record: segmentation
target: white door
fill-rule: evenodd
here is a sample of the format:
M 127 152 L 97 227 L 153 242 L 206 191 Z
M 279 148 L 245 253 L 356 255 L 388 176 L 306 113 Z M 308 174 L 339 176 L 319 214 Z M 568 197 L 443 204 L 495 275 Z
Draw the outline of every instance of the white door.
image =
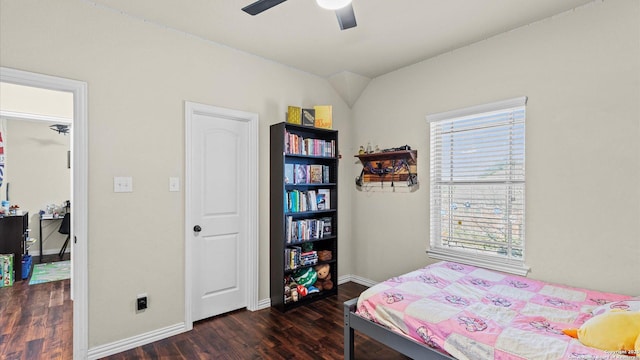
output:
M 191 235 L 192 246 L 191 251 L 193 264 L 186 264 L 192 266 L 192 320 L 195 321 L 217 315 L 247 306 L 246 256 L 248 237 L 248 210 L 247 192 L 249 170 L 248 156 L 250 136 L 250 124 L 244 119 L 221 115 L 212 106 L 210 111 L 196 111 L 191 116 L 191 145 L 190 174 L 190 198 L 187 202 L 190 212 L 187 226 L 193 228 Z

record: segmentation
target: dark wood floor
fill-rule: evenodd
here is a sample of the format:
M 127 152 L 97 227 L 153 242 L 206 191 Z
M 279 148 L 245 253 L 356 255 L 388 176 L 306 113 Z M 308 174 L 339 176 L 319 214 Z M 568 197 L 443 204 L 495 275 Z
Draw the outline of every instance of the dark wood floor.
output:
M 347 283 L 339 286 L 339 295 L 298 308 L 283 314 L 273 308 L 253 312 L 241 310 L 195 323 L 192 331 L 108 357 L 113 360 L 150 359 L 337 359 L 343 358 L 343 302 L 359 295 L 366 287 L 353 283 Z M 0 289 L 0 359 L 72 359 L 72 303 L 69 298 L 71 283 L 67 280 L 29 286 L 26 279 L 12 287 Z M 400 354 L 362 335 L 355 333 L 356 359 L 409 359 Z
M 254 312 L 241 310 L 195 323 L 192 331 L 124 352 L 107 358 L 111 360 L 152 359 L 302 359 L 343 359 L 343 302 L 359 295 L 366 287 L 353 283 L 347 283 L 339 286 L 339 295 L 298 308 L 283 314 L 274 309 L 266 309 Z M 355 334 L 356 359 L 409 359 L 400 354 L 360 334 Z
M 70 298 L 70 281 L 66 280 L 28 286 L 29 279 L 17 281 L 10 287 L 0 288 L 0 359 L 58 359 L 63 360 L 72 359 L 72 302 Z M 57 255 L 45 256 L 42 261 L 49 262 L 60 260 Z M 69 260 L 68 253 L 63 259 Z

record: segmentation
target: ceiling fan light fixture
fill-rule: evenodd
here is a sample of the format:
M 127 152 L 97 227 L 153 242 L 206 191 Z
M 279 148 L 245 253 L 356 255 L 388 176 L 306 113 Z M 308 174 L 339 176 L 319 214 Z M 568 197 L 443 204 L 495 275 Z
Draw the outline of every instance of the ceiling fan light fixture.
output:
M 351 3 L 351 0 L 316 0 L 317 4 L 322 8 L 329 10 L 335 10 L 343 8 Z
M 52 130 L 57 132 L 60 134 L 66 135 L 70 130 L 70 125 L 68 124 L 54 124 L 49 126 Z

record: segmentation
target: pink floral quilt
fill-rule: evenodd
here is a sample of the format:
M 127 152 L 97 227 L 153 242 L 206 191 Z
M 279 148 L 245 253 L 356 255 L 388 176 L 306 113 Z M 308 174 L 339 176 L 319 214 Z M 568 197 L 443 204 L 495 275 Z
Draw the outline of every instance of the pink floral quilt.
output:
M 369 288 L 360 295 L 357 306 L 357 314 L 459 359 L 612 359 L 617 355 L 584 346 L 578 341 L 562 333 L 562 329 L 577 328 L 593 315 L 593 311 L 605 304 L 629 300 L 629 296 L 594 291 L 553 284 L 452 262 L 440 262 L 421 269 L 393 278 Z

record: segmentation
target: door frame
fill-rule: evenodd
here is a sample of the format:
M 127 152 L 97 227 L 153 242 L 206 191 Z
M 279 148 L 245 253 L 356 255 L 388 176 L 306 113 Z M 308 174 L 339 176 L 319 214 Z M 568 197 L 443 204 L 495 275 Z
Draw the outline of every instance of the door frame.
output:
M 192 330 L 193 324 L 192 304 L 193 276 L 195 270 L 193 264 L 193 221 L 194 215 L 191 210 L 191 200 L 192 190 L 191 186 L 192 158 L 192 123 L 195 115 L 208 115 L 233 120 L 247 122 L 249 127 L 248 162 L 246 166 L 248 173 L 246 194 L 247 196 L 247 215 L 249 226 L 247 230 L 247 250 L 244 255 L 247 269 L 244 281 L 246 285 L 245 300 L 248 310 L 253 311 L 258 310 L 258 239 L 258 183 L 258 125 L 259 117 L 257 113 L 241 111 L 192 102 L 185 101 L 185 207 L 185 327 L 187 331 Z
M 0 81 L 14 84 L 67 92 L 73 93 L 73 126 L 71 144 L 71 156 L 72 172 L 71 181 L 72 193 L 71 198 L 73 206 L 72 217 L 72 271 L 71 294 L 73 301 L 73 359 L 86 359 L 88 352 L 88 242 L 88 102 L 88 87 L 86 82 L 19 70 L 0 66 Z

